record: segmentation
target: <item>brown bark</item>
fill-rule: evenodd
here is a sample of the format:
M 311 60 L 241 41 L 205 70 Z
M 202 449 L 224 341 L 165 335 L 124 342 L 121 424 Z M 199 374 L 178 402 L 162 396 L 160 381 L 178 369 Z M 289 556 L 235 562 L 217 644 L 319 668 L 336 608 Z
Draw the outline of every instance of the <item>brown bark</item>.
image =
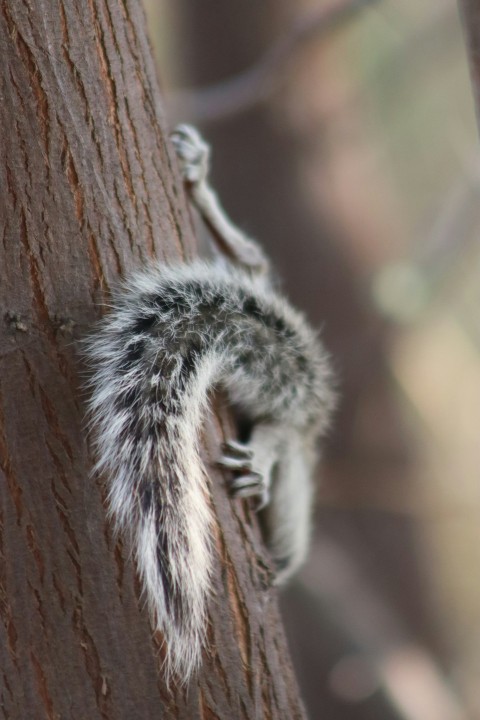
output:
M 194 244 L 183 194 L 165 138 L 166 127 L 139 3 L 129 0 L 4 0 L 0 8 L 1 149 L 0 178 L 1 187 L 0 472 L 0 708 L 4 719 L 159 718 L 303 718 L 280 624 L 271 573 L 249 506 L 228 501 L 220 477 L 211 469 L 213 502 L 218 519 L 216 571 L 208 647 L 199 677 L 188 690 L 167 689 L 162 682 L 159 642 L 153 639 L 127 549 L 114 543 L 105 516 L 102 482 L 89 478 L 90 463 L 83 425 L 81 366 L 77 341 L 90 327 L 116 278 L 152 256 L 167 260 L 193 256 Z M 211 416 L 206 427 L 206 461 L 215 456 L 221 432 L 218 422 Z

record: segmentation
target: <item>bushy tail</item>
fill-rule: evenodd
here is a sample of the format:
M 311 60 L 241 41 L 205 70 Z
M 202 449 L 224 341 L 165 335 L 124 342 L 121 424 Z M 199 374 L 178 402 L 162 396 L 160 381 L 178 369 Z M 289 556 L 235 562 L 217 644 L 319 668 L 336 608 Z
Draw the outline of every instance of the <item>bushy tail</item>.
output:
M 97 459 L 96 470 L 107 477 L 109 508 L 117 529 L 130 538 L 153 624 L 163 634 L 166 644 L 165 674 L 186 682 L 199 663 L 207 625 L 206 610 L 211 570 L 211 527 L 212 519 L 205 473 L 198 454 L 198 433 L 209 389 L 221 359 L 212 355 L 191 357 L 188 379 L 170 366 L 156 374 L 152 368 L 151 358 L 138 339 L 120 347 L 109 335 L 110 326 L 105 326 L 106 331 L 89 341 L 87 353 L 95 369 L 91 382 L 90 416 L 94 431 Z
M 130 532 L 136 560 L 153 623 L 163 633 L 166 643 L 166 675 L 186 680 L 198 666 L 206 628 L 206 602 L 208 595 L 211 566 L 211 516 L 204 473 L 192 442 L 197 434 L 197 428 L 192 428 L 192 434 L 181 439 L 175 431 L 166 431 L 150 469 L 146 470 L 140 480 L 144 488 L 133 496 L 125 509 L 132 519 L 122 522 L 115 506 L 115 479 L 111 483 L 110 498 L 111 510 L 122 530 Z M 171 456 L 179 441 L 184 445 L 183 456 L 174 460 Z

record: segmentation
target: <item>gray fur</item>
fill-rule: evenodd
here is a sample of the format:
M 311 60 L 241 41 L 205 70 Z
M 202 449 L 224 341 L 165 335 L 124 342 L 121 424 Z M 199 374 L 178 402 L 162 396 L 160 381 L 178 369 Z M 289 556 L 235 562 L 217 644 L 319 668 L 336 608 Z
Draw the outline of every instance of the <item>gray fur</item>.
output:
M 206 627 L 206 611 L 212 563 L 211 516 L 207 476 L 198 454 L 198 435 L 212 386 L 222 386 L 253 427 L 248 444 L 230 443 L 219 462 L 233 471 L 232 492 L 240 497 L 259 496 L 265 520 L 266 541 L 279 568 L 279 579 L 287 578 L 303 559 L 308 545 L 311 486 L 310 477 L 316 454 L 315 443 L 326 428 L 333 402 L 329 366 L 323 348 L 301 315 L 270 287 L 264 255 L 235 229 L 243 243 L 237 268 L 223 262 L 154 267 L 137 273 L 124 284 L 114 298 L 112 310 L 88 342 L 87 354 L 92 365 L 90 415 L 93 423 L 97 457 L 96 470 L 108 478 L 109 509 L 118 530 L 129 536 L 154 625 L 164 634 L 167 649 L 166 672 L 185 682 L 199 665 Z M 194 130 L 183 125 L 174 139 L 185 176 L 201 194 L 206 185 L 206 170 L 191 180 L 192 158 L 185 158 L 199 137 Z

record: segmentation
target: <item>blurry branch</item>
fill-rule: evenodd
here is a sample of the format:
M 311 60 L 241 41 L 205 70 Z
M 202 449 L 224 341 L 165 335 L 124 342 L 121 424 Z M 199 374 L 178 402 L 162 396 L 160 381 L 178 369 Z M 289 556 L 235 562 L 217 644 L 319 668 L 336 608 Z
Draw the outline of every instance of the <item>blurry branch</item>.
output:
M 330 673 L 330 682 L 332 689 L 338 696 L 355 700 L 351 687 L 352 675 L 370 677 L 363 684 L 370 687 L 371 691 L 380 690 L 391 705 L 396 717 L 406 720 L 467 720 L 468 715 L 445 678 L 440 668 L 431 654 L 417 643 L 410 639 L 407 630 L 391 606 L 367 583 L 359 569 L 354 565 L 340 546 L 325 537 L 318 538 L 308 564 L 301 574 L 302 587 L 329 615 L 329 625 L 341 627 L 359 651 L 354 655 L 340 658 Z
M 210 86 L 176 91 L 168 98 L 173 117 L 185 119 L 195 122 L 207 122 L 218 121 L 263 102 L 275 92 L 285 79 L 286 68 L 291 60 L 304 45 L 311 40 L 327 34 L 343 24 L 365 7 L 372 4 L 378 0 L 339 0 L 329 6 L 314 10 L 297 20 L 284 36 L 275 43 L 254 66 L 232 78 Z
M 477 124 L 480 129 L 480 5 L 477 0 L 459 0 L 459 7 L 464 29 L 466 39 L 467 53 L 470 67 L 470 71 L 476 110 Z

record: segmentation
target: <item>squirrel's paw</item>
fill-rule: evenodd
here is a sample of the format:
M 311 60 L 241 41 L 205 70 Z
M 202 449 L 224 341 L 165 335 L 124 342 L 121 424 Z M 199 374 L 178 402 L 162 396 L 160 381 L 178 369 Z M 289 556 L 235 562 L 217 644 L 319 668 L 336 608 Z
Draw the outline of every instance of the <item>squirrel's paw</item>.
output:
M 235 473 L 231 480 L 228 482 L 229 490 L 233 497 L 240 498 L 244 498 L 255 497 L 259 499 L 256 509 L 258 511 L 265 507 L 269 501 L 269 489 L 263 473 L 255 469 L 255 458 L 253 450 L 247 445 L 234 441 L 229 441 L 223 445 L 223 453 L 218 462 L 221 467 L 231 470 Z
M 170 136 L 171 141 L 174 146 L 179 162 L 181 172 L 184 182 L 198 183 L 204 180 L 208 174 L 210 149 L 208 145 L 195 128 L 187 124 L 182 124 L 177 126 Z

